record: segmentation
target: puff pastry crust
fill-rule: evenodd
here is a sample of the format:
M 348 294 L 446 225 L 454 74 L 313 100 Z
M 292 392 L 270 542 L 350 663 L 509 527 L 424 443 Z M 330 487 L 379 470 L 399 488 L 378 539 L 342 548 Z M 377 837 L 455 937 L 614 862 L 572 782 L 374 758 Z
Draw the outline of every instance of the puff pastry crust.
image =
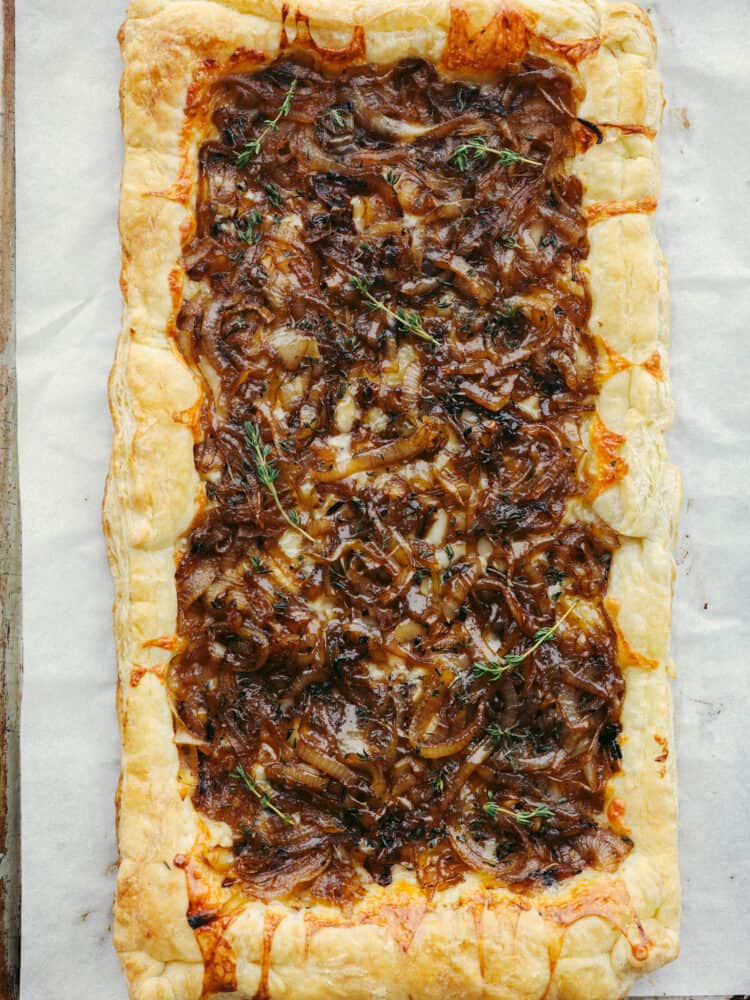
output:
M 585 872 L 551 888 L 524 896 L 466 881 L 439 893 L 429 905 L 415 887 L 376 887 L 350 913 L 322 904 L 303 911 L 278 903 L 252 902 L 200 940 L 187 921 L 188 892 L 217 892 L 198 866 L 175 866 L 210 835 L 189 798 L 180 795 L 178 754 L 165 678 L 171 652 L 152 641 L 176 632 L 175 554 L 201 502 L 202 487 L 194 465 L 191 416 L 199 402 L 199 384 L 172 342 L 182 288 L 181 247 L 190 220 L 204 89 L 217 75 L 242 64 L 249 51 L 273 58 L 278 52 L 285 8 L 276 0 L 132 0 L 121 36 L 125 65 L 121 95 L 126 151 L 120 213 L 125 311 L 109 388 L 116 436 L 103 511 L 116 590 L 115 627 L 119 665 L 119 709 L 123 747 L 118 826 L 120 856 L 114 934 L 133 1000 L 195 1000 L 205 997 L 383 1000 L 480 1000 L 608 1000 L 626 995 L 636 977 L 675 958 L 678 948 L 679 899 L 669 646 L 674 544 L 680 492 L 678 473 L 667 461 L 662 437 L 672 418 L 666 355 L 669 318 L 666 268 L 653 231 L 659 180 L 655 140 L 663 105 L 652 27 L 640 7 L 601 0 L 463 0 L 452 9 L 449 0 L 298 0 L 318 44 L 336 50 L 363 43 L 368 62 L 385 63 L 416 55 L 440 65 L 449 35 L 461 41 L 451 69 L 469 73 L 498 67 L 527 48 L 570 69 L 585 95 L 578 111 L 604 135 L 569 166 L 582 182 L 591 249 L 584 266 L 592 297 L 591 331 L 601 339 L 604 371 L 588 456 L 594 476 L 617 454 L 625 474 L 598 493 L 593 509 L 622 537 L 611 570 L 606 605 L 616 626 L 626 693 L 623 710 L 622 769 L 610 782 L 608 816 L 613 828 L 629 832 L 635 846 L 615 873 Z

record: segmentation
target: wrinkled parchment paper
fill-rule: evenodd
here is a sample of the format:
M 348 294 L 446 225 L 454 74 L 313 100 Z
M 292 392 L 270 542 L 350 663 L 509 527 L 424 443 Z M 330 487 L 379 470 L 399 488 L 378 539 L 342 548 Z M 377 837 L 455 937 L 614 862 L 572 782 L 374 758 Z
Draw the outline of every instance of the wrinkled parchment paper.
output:
M 100 503 L 111 442 L 105 389 L 120 317 L 116 212 L 121 154 L 117 99 L 120 65 L 116 36 L 126 0 L 17 0 L 18 264 L 18 353 L 21 479 L 24 547 L 23 851 L 22 1000 L 124 1000 L 126 993 L 109 937 L 115 857 L 113 800 L 117 778 L 119 747 L 114 704 L 115 663 L 110 621 L 112 593 L 100 527 Z M 745 0 L 659 0 L 650 6 L 660 39 L 661 65 L 670 101 L 662 136 L 663 194 L 658 227 L 672 273 L 673 325 L 672 371 L 679 416 L 669 446 L 684 475 L 685 499 L 679 544 L 673 651 L 679 672 L 676 694 L 684 900 L 683 955 L 675 964 L 641 983 L 638 995 L 727 995 L 750 992 L 750 942 L 746 901 L 750 896 L 750 793 L 747 776 L 750 624 L 750 416 L 748 407 L 750 360 L 750 140 L 748 126 L 750 4 Z

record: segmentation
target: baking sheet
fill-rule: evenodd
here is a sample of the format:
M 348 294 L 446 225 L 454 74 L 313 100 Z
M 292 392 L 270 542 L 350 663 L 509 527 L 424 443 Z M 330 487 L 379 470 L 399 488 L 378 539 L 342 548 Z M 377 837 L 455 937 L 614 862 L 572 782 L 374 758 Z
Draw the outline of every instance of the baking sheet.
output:
M 116 207 L 121 154 L 117 102 L 120 67 L 116 36 L 126 0 L 18 0 L 18 353 L 24 569 L 25 676 L 22 738 L 24 853 L 23 863 L 22 1000 L 124 1000 L 126 993 L 109 939 L 115 851 L 113 806 L 119 751 L 114 704 L 115 661 L 109 621 L 112 593 L 100 528 L 100 503 L 110 444 L 105 387 L 120 316 Z M 707 9 L 704 0 L 660 0 L 649 6 L 661 40 L 661 63 L 670 102 L 661 142 L 664 186 L 659 228 L 672 273 L 673 319 L 672 369 L 679 416 L 669 446 L 685 478 L 673 649 L 680 675 L 676 691 L 684 900 L 683 955 L 674 965 L 643 981 L 636 995 L 691 996 L 750 993 L 750 954 L 745 907 L 750 894 L 748 847 L 750 792 L 746 777 L 750 568 L 750 462 L 747 373 L 750 368 L 750 140 L 746 117 L 750 75 L 745 42 L 750 16 L 747 0 L 726 0 Z

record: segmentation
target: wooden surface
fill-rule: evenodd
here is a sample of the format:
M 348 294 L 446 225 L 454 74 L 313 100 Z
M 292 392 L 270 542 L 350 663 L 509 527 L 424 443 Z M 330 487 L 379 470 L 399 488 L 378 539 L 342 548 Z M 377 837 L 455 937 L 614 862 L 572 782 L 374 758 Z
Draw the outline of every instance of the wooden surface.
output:
M 1 36 L 2 70 L 0 77 L 0 935 L 0 999 L 16 1000 L 19 992 L 20 924 L 20 800 L 19 711 L 21 679 L 20 521 L 17 449 L 14 304 L 15 276 L 14 150 L 14 0 L 3 0 Z

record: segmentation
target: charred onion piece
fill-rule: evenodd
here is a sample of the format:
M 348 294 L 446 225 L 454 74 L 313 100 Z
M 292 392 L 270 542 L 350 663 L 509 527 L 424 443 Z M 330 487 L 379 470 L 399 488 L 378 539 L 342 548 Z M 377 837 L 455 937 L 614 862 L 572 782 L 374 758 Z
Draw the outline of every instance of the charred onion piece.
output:
M 364 451 L 352 456 L 345 464 L 317 472 L 315 477 L 321 482 L 334 482 L 358 473 L 412 460 L 425 453 L 431 453 L 438 449 L 445 440 L 444 432 L 437 421 L 428 419 L 413 433 L 385 445 Z

